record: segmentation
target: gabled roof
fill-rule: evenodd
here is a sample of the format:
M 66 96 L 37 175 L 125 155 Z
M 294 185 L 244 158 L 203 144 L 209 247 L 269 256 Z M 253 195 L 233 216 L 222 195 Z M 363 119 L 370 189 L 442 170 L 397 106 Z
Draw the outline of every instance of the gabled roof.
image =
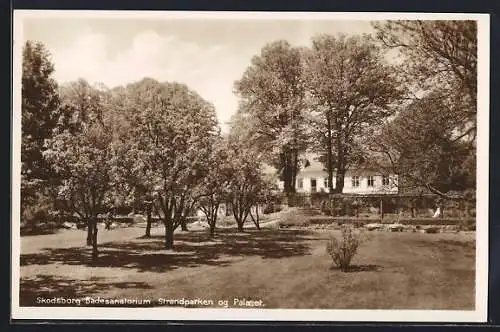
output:
M 311 174 L 326 173 L 327 172 L 323 163 L 319 161 L 319 154 L 308 152 L 301 156 L 302 164 L 299 174 L 305 175 L 306 174 Z M 375 169 L 368 167 L 359 167 L 357 168 L 350 168 L 347 172 L 347 174 L 360 173 L 366 172 L 377 173 L 382 173 Z M 267 164 L 263 164 L 263 172 L 266 174 L 276 174 L 276 168 Z M 335 175 L 335 169 L 334 172 Z
M 300 172 L 321 172 L 325 171 L 325 166 L 319 160 L 319 155 L 314 153 L 306 153 L 301 157 L 308 162 L 300 169 Z

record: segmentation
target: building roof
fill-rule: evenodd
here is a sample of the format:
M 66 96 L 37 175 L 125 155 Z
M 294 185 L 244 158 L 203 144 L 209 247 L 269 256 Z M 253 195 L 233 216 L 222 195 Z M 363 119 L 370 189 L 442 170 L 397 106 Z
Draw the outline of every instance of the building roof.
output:
M 322 172 L 326 171 L 324 165 L 319 160 L 319 155 L 317 154 L 311 153 L 307 153 L 301 158 L 303 158 L 307 161 L 305 165 L 303 165 L 303 166 L 299 172 L 303 173 L 310 172 Z
M 300 170 L 299 171 L 299 175 L 306 176 L 310 174 L 326 173 L 327 172 L 323 163 L 319 161 L 319 154 L 308 152 L 301 157 L 304 162 Z M 358 173 L 367 173 L 365 172 L 374 173 L 382 173 L 375 169 L 371 169 L 367 167 L 360 168 L 351 168 L 345 173 L 349 174 Z M 263 164 L 263 172 L 266 174 L 276 174 L 276 168 L 267 164 Z M 334 172 L 335 175 L 335 169 Z

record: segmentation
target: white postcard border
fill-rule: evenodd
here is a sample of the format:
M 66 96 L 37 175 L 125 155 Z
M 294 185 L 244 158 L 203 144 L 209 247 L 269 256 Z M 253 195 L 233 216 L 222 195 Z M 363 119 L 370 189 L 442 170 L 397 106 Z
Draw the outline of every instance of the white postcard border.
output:
M 11 252 L 12 256 L 11 293 L 13 319 L 62 320 L 162 320 L 170 321 L 187 320 L 203 321 L 212 320 L 245 321 L 369 321 L 394 322 L 487 322 L 488 276 L 488 259 L 489 139 L 489 77 L 490 31 L 488 14 L 442 13 L 367 13 L 269 12 L 218 12 L 156 11 L 124 11 L 14 10 L 13 58 L 13 88 L 12 135 L 12 217 Z M 230 20 L 241 19 L 264 20 L 275 19 L 298 20 L 385 20 L 389 19 L 460 20 L 470 19 L 478 21 L 478 94 L 477 177 L 476 234 L 476 309 L 471 311 L 457 310 L 354 310 L 292 309 L 206 309 L 157 307 L 153 308 L 116 308 L 62 307 L 19 307 L 20 231 L 20 203 L 21 99 L 21 67 L 23 36 L 23 19 L 42 18 L 56 18 L 185 19 L 223 19 Z

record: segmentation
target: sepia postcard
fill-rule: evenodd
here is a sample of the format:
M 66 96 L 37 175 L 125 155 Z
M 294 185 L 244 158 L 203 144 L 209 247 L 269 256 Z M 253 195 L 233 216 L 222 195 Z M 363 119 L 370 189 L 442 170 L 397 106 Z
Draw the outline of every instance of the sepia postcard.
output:
M 487 318 L 488 268 L 489 15 L 484 14 L 273 12 L 75 11 L 15 10 L 14 15 L 13 57 L 12 166 L 12 319 L 84 320 L 253 321 L 485 322 Z

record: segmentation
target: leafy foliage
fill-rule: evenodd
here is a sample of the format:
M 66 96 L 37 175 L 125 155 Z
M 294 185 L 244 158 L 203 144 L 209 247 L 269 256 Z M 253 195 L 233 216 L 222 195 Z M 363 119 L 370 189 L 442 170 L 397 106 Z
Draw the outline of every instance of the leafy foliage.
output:
M 47 214 L 33 213 L 33 211 L 43 209 L 47 212 L 54 209 L 51 202 L 54 195 L 52 189 L 56 179 L 52 171 L 51 166 L 43 157 L 44 141 L 51 137 L 53 129 L 57 122 L 60 102 L 57 90 L 57 84 L 53 78 L 54 68 L 50 58 L 50 54 L 43 44 L 30 41 L 27 41 L 23 47 L 22 70 L 22 89 L 21 124 L 22 132 L 21 155 L 21 203 L 22 219 L 27 222 L 35 223 Z M 23 212 L 27 212 L 31 211 L 28 215 Z
M 199 186 L 196 194 L 199 198 L 196 204 L 199 209 L 203 212 L 206 217 L 209 227 L 210 234 L 214 236 L 219 210 L 222 204 L 227 202 L 229 195 L 229 186 L 233 176 L 233 171 L 229 155 L 226 149 L 226 143 L 221 136 L 216 141 L 209 157 L 209 167 L 202 181 Z
M 243 231 L 244 224 L 247 220 L 249 215 L 259 229 L 258 219 L 254 219 L 251 209 L 267 202 L 272 194 L 276 181 L 273 177 L 266 176 L 262 171 L 262 163 L 257 152 L 251 149 L 245 148 L 240 139 L 236 137 L 229 138 L 227 149 L 231 166 L 231 179 L 229 183 L 229 187 L 228 198 L 231 203 L 232 212 L 238 226 L 238 231 Z
M 379 165 L 380 168 L 400 175 L 399 185 L 401 190 L 416 188 L 425 188 L 436 194 L 443 195 L 452 192 L 462 192 L 475 188 L 475 149 L 474 145 L 457 138 L 456 127 L 453 118 L 454 113 L 447 108 L 444 102 L 437 102 L 438 98 L 432 96 L 413 102 L 392 121 L 380 128 L 376 135 L 370 135 L 365 145 L 371 150 L 373 158 L 372 165 Z
M 128 145 L 128 150 L 134 161 L 132 167 L 133 172 L 139 175 L 144 186 L 149 189 L 160 209 L 165 227 L 165 244 L 167 248 L 173 248 L 173 232 L 181 223 L 197 199 L 193 196 L 194 190 L 201 181 L 210 167 L 209 163 L 211 150 L 218 132 L 214 107 L 184 85 L 177 83 L 160 83 L 152 79 L 147 79 L 131 84 L 126 87 L 129 97 L 127 105 L 129 122 L 132 123 Z
M 436 94 L 452 109 L 454 114 L 453 118 L 460 119 L 460 130 L 462 135 L 469 136 L 469 140 L 474 140 L 476 128 L 477 82 L 477 22 L 464 20 L 460 21 L 449 20 L 445 21 L 407 21 L 401 20 L 374 24 L 378 38 L 387 48 L 398 50 L 402 58 L 401 65 L 405 70 L 407 83 L 415 93 L 436 93 L 436 89 L 441 91 Z
M 349 271 L 349 268 L 352 260 L 357 253 L 359 247 L 362 242 L 362 238 L 359 232 L 356 232 L 352 226 L 348 225 L 341 225 L 341 238 L 340 240 L 336 237 L 332 235 L 327 243 L 326 249 L 328 253 L 331 257 L 335 265 L 339 267 L 341 271 L 345 272 Z
M 97 259 L 97 215 L 106 209 L 106 201 L 112 193 L 112 177 L 111 172 L 113 167 L 114 155 L 111 144 L 112 140 L 111 127 L 104 115 L 106 106 L 104 93 L 92 87 L 84 79 L 70 83 L 62 89 L 63 110 L 59 124 L 70 124 L 70 126 L 60 125 L 55 129 L 54 137 L 46 141 L 46 150 L 43 155 L 51 164 L 61 179 L 58 194 L 67 210 L 77 214 L 87 223 L 88 231 L 87 243 L 93 245 L 93 259 Z
M 335 169 L 337 178 L 335 192 L 341 193 L 343 189 L 344 175 L 348 167 L 361 162 L 359 137 L 364 133 L 365 128 L 377 123 L 391 115 L 396 111 L 394 104 L 402 95 L 392 67 L 385 63 L 382 57 L 382 53 L 369 36 L 355 37 L 320 35 L 312 39 L 312 49 L 305 53 L 304 61 L 306 65 L 305 76 L 309 94 L 313 135 L 317 138 L 313 149 L 321 153 L 322 158 L 329 175 L 329 187 L 333 188 L 332 176 Z
M 301 49 L 293 48 L 287 41 L 277 41 L 263 46 L 259 56 L 255 56 L 240 80 L 235 83 L 235 91 L 242 98 L 239 110 L 241 114 L 240 120 L 250 120 L 251 130 L 247 130 L 248 138 L 270 157 L 271 163 L 277 168 L 285 186 L 285 192 L 290 193 L 295 191 L 295 177 L 299 168 L 299 153 L 305 149 L 305 143 L 306 139 L 304 125 L 304 98 L 305 92 L 302 77 Z
M 374 24 L 379 39 L 387 48 L 398 50 L 407 83 L 411 91 L 415 92 L 415 97 L 393 121 L 374 129 L 367 145 L 376 152 L 374 159 L 401 174 L 400 186 L 425 188 L 443 197 L 470 196 L 467 192 L 475 191 L 476 130 L 477 131 L 477 29 L 475 21 L 417 21 L 392 21 Z

